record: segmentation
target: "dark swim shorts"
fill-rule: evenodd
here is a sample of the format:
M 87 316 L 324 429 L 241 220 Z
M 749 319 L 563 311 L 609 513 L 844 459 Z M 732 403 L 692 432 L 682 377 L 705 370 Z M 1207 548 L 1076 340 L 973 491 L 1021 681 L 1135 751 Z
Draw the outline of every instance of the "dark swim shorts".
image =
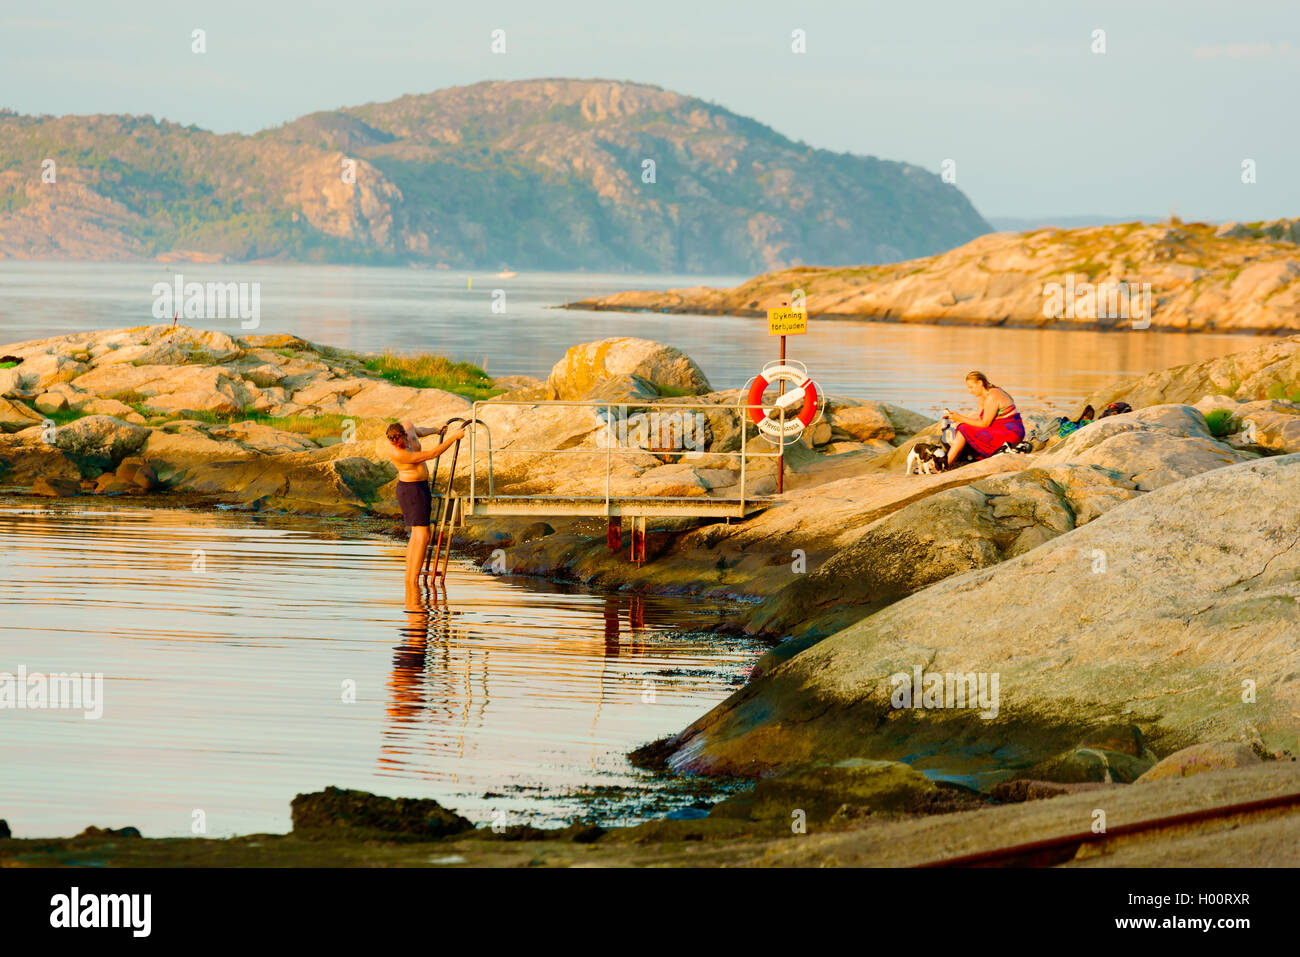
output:
M 397 484 L 396 497 L 404 518 L 405 524 L 410 527 L 429 526 L 431 511 L 431 492 L 427 481 L 409 482 L 400 480 Z

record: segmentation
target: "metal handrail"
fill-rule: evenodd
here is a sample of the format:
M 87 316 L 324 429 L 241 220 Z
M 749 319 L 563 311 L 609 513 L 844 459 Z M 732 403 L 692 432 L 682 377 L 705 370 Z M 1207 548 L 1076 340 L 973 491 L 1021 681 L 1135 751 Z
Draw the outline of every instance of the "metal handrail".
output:
M 488 432 L 488 467 L 489 497 L 494 497 L 493 452 L 490 428 L 479 417 L 480 404 L 489 408 L 507 406 L 532 407 L 569 407 L 605 409 L 607 428 L 614 422 L 613 409 L 618 408 L 626 419 L 626 410 L 668 411 L 703 410 L 735 411 L 740 419 L 741 447 L 739 451 L 714 451 L 706 454 L 740 458 L 740 501 L 742 513 L 746 497 L 747 463 L 749 457 L 778 458 L 783 454 L 784 444 L 769 451 L 750 451 L 748 444 L 748 427 L 750 423 L 744 413 L 753 410 L 768 412 L 767 407 L 761 404 L 738 403 L 734 404 L 672 402 L 616 402 L 597 400 L 512 400 L 492 399 L 475 401 L 471 409 L 470 428 L 470 470 L 469 506 L 472 513 L 477 497 L 476 426 L 482 425 Z M 597 454 L 604 451 L 606 457 L 605 494 L 606 511 L 610 510 L 613 455 L 686 454 L 694 450 L 658 450 L 635 447 L 620 447 L 616 440 L 601 447 L 577 447 L 561 449 L 505 448 L 496 450 L 497 454 Z M 783 435 L 787 410 L 778 407 L 778 418 Z

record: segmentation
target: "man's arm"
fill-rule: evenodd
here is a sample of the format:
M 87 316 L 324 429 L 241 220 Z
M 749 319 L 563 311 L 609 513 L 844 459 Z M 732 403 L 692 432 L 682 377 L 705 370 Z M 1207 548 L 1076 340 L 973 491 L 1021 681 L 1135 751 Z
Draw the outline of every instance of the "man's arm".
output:
M 410 453 L 412 462 L 425 462 L 436 458 L 452 446 L 466 434 L 464 428 L 459 428 L 452 432 L 438 445 L 433 449 Z

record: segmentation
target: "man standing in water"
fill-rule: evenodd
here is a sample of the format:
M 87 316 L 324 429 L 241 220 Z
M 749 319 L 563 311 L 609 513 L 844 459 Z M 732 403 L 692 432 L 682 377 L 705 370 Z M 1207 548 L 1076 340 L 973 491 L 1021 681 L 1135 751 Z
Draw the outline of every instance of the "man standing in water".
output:
M 430 539 L 430 521 L 432 501 L 426 462 L 435 459 L 465 435 L 464 427 L 458 427 L 448 433 L 440 444 L 428 451 L 423 450 L 419 438 L 439 432 L 434 428 L 418 428 L 409 421 L 389 424 L 386 434 L 389 444 L 388 454 L 398 471 L 397 500 L 410 533 L 406 559 L 406 583 L 408 606 L 418 593 L 418 582 Z

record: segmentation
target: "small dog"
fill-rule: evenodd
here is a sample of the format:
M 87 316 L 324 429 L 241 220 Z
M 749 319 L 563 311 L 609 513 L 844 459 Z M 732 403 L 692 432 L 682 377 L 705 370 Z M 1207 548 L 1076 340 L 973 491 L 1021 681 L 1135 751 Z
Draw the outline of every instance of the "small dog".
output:
M 906 474 L 933 474 L 945 470 L 947 466 L 946 457 L 946 448 L 941 446 L 925 444 L 917 444 L 909 453 L 907 460 L 907 469 Z
M 928 444 L 917 444 L 908 455 L 906 474 L 931 474 L 948 470 L 952 463 L 948 461 L 949 451 L 957 435 L 957 429 L 946 415 L 942 418 L 938 445 Z

